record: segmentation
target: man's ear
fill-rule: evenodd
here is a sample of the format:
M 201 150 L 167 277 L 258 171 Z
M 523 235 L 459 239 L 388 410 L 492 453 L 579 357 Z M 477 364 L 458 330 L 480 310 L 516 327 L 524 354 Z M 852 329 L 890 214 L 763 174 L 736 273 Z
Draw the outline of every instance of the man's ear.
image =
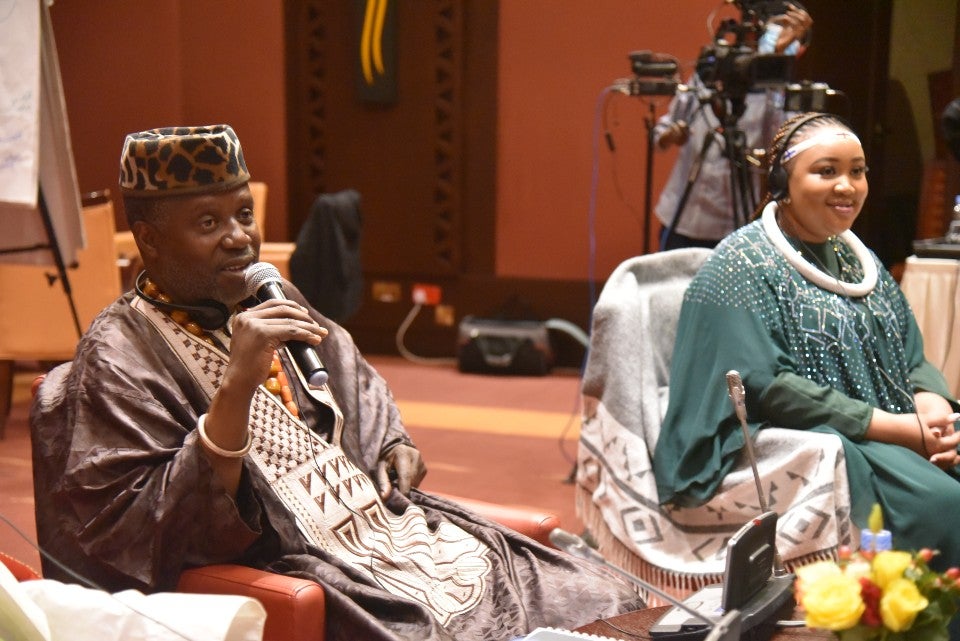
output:
M 159 231 L 156 226 L 143 220 L 134 221 L 131 231 L 141 255 L 141 259 L 145 261 L 149 261 L 155 258 L 159 253 L 159 244 L 160 236 Z

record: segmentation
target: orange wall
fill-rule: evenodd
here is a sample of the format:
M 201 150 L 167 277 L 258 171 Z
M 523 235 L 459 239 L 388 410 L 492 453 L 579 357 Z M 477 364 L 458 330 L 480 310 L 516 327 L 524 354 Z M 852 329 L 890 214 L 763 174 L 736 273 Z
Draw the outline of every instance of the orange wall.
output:
M 616 145 L 612 154 L 593 129 L 601 92 L 616 79 L 631 76 L 628 52 L 646 49 L 679 57 L 685 79 L 702 47 L 710 42 L 714 31 L 706 29 L 708 15 L 722 6 L 721 0 L 686 0 L 670 2 L 659 0 L 525 0 L 500 2 L 499 115 L 497 185 L 497 274 L 501 276 L 582 280 L 589 277 L 589 215 L 594 161 L 599 159 L 596 217 L 596 278 L 604 279 L 621 260 L 643 252 L 644 184 L 646 161 L 646 124 L 650 105 L 643 99 L 616 94 L 611 97 L 606 110 L 607 125 Z M 653 205 L 672 165 L 673 153 L 659 153 L 654 160 Z M 721 7 L 719 17 L 739 17 L 739 11 Z M 663 115 L 667 101 L 658 98 L 656 116 Z
M 600 151 L 597 189 L 595 277 L 602 279 L 623 259 L 643 251 L 646 101 L 615 94 L 605 112 L 607 126 L 616 144 L 616 153 L 597 143 L 594 130 L 598 97 L 613 80 L 631 75 L 627 53 L 640 48 L 677 55 L 688 72 L 700 49 L 712 37 L 706 26 L 709 12 L 722 6 L 721 0 L 685 0 L 677 4 L 654 0 L 512 0 L 500 2 L 499 102 L 496 273 L 501 276 L 581 280 L 589 278 L 588 223 L 595 144 Z M 231 123 L 240 135 L 253 177 L 269 183 L 267 239 L 287 241 L 284 208 L 288 198 L 282 2 L 195 0 L 155 0 L 147 3 L 124 0 L 58 0 L 51 6 L 81 191 L 116 188 L 118 156 L 126 132 L 165 125 Z M 670 153 L 656 156 L 653 202 L 673 162 Z M 738 15 L 730 7 L 721 9 L 723 17 Z M 666 100 L 658 100 L 657 115 L 662 114 Z M 683 11 L 666 11 L 681 4 Z
M 125 133 L 159 126 L 230 123 L 240 135 L 252 176 L 269 184 L 268 207 L 283 209 L 287 193 L 282 2 L 223 2 L 183 0 L 154 0 L 147 2 L 124 0 L 56 0 L 51 10 L 80 186 L 82 193 L 110 188 L 116 194 L 119 156 Z M 268 215 L 266 238 L 279 240 L 285 226 L 280 213 L 272 220 Z

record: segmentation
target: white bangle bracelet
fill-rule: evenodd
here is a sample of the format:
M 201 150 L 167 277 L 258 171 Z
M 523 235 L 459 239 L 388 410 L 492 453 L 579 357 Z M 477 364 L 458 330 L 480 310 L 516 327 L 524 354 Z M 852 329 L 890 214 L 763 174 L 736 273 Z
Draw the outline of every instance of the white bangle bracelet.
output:
M 212 442 L 206 433 L 205 428 L 205 421 L 208 414 L 203 414 L 198 418 L 197 429 L 201 443 L 211 452 L 225 458 L 240 458 L 246 455 L 252 447 L 252 435 L 249 428 L 246 433 L 246 440 L 243 446 L 238 450 L 228 450 L 224 449 Z

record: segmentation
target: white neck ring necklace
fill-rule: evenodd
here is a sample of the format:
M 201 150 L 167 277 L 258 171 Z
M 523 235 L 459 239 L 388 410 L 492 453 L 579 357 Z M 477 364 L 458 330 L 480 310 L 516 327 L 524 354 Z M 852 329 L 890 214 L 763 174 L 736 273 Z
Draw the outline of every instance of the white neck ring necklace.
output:
M 804 258 L 798 250 L 791 245 L 776 222 L 777 203 L 772 201 L 764 207 L 761 218 L 764 231 L 772 243 L 795 269 L 805 278 L 819 287 L 840 295 L 855 297 L 863 297 L 872 292 L 876 286 L 878 278 L 878 270 L 870 252 L 860 239 L 850 230 L 843 231 L 838 237 L 852 249 L 863 270 L 863 279 L 858 283 L 847 283 L 819 269 Z

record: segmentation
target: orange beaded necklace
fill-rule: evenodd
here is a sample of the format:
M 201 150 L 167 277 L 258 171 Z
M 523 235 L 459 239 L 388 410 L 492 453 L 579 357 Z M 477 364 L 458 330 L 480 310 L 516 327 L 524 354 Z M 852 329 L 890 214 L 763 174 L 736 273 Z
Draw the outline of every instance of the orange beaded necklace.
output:
M 187 312 L 182 310 L 173 310 L 166 312 L 168 316 L 187 331 L 197 337 L 214 346 L 215 342 L 199 324 L 192 320 Z M 145 278 L 142 290 L 149 297 L 160 301 L 169 304 L 173 303 L 172 299 L 161 291 L 149 278 Z
M 269 375 L 264 384 L 267 390 L 279 397 L 282 402 L 289 412 L 295 417 L 299 417 L 299 411 L 297 406 L 293 399 L 292 392 L 285 373 L 282 368 L 278 352 L 274 352 Z
M 292 391 L 280 360 L 278 352 L 274 351 L 268 377 L 264 383 L 266 389 L 279 398 L 289 412 L 295 417 L 299 417 L 299 410 L 293 398 Z M 182 310 L 174 310 L 166 312 L 171 319 L 190 333 L 211 345 L 216 346 L 216 342 L 200 325 L 191 319 L 188 313 Z M 173 303 L 170 297 L 163 293 L 150 279 L 146 278 L 143 285 L 143 292 L 148 296 L 164 303 Z

